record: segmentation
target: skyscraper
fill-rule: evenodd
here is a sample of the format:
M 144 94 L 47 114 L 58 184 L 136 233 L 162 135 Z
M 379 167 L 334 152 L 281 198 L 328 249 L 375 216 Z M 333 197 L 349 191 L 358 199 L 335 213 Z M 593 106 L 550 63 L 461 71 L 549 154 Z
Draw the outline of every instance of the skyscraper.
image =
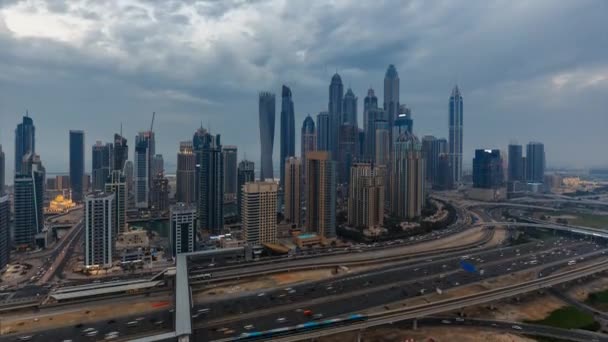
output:
M 353 92 L 351 88 L 348 88 L 343 100 L 343 116 L 342 125 L 348 125 L 358 127 L 357 109 L 357 105 L 358 99 Z
M 463 137 L 463 98 L 459 90 L 458 86 L 455 86 L 452 91 L 449 102 L 449 153 L 451 160 L 453 184 L 457 185 L 461 183 L 462 175 Z
M 343 104 L 343 84 L 340 75 L 336 74 L 333 75 L 329 88 L 329 100 L 328 109 L 330 122 L 329 139 L 329 150 L 332 152 L 330 157 L 334 160 L 338 160 L 339 146 L 339 130 L 343 120 L 342 108 Z
M 316 150 L 317 144 L 317 138 L 315 125 L 314 121 L 310 115 L 307 115 L 303 123 L 301 131 L 301 157 L 303 174 L 303 178 L 305 178 L 306 162 L 306 156 L 308 152 Z
M 544 145 L 539 142 L 529 142 L 526 147 L 526 173 L 528 182 L 537 183 L 544 183 L 545 162 L 546 164 L 545 158 Z
M 473 187 L 477 188 L 492 189 L 498 188 L 502 185 L 503 181 L 502 159 L 500 155 L 500 151 L 496 149 L 477 149 L 475 152 L 475 156 L 473 160 Z
M 222 149 L 224 165 L 224 193 L 227 200 L 231 202 L 236 201 L 237 191 L 237 146 L 230 146 L 226 145 Z
M 237 209 L 239 220 L 241 216 L 241 206 L 243 187 L 246 183 L 255 181 L 254 168 L 254 162 L 245 160 L 243 160 L 239 163 L 238 167 L 237 202 Z
M 302 163 L 300 159 L 295 157 L 289 157 L 285 162 L 284 166 L 285 180 L 284 190 L 285 196 L 285 212 L 284 216 L 286 221 L 294 224 L 298 227 L 302 227 L 301 206 L 301 197 L 302 191 L 301 187 L 302 181 Z
M 363 127 L 364 132 L 367 132 L 369 128 L 368 126 L 369 120 L 368 116 L 369 110 L 378 108 L 378 101 L 373 89 L 369 87 L 367 95 L 364 100 Z
M 426 180 L 434 184 L 437 179 L 439 158 L 440 154 L 447 153 L 447 140 L 442 138 L 443 139 L 438 139 L 433 136 L 424 136 L 422 140 L 422 148 L 426 162 Z
M 150 191 L 150 207 L 158 213 L 166 213 L 169 209 L 169 187 L 168 180 L 162 172 L 154 176 L 153 182 Z
M 209 231 L 212 235 L 217 235 L 221 233 L 223 229 L 223 202 L 224 198 L 223 159 L 220 135 L 205 134 L 203 138 L 201 152 L 200 178 L 199 181 L 200 187 L 198 205 L 198 221 L 200 228 Z
M 118 134 L 114 134 L 114 144 L 113 148 L 114 152 L 113 169 L 123 171 L 125 163 L 128 159 L 128 147 L 126 138 Z
M 384 107 L 387 117 L 389 132 L 389 150 L 392 155 L 394 139 L 397 138 L 393 136 L 393 128 L 395 124 L 395 121 L 399 113 L 400 105 L 400 100 L 399 96 L 400 92 L 400 80 L 395 65 L 389 65 L 385 74 L 384 83 Z
M 344 124 L 340 128 L 340 134 L 339 155 L 337 167 L 337 175 L 339 183 L 348 183 L 350 178 L 350 168 L 353 162 L 354 161 L 359 159 L 359 130 L 356 126 Z
M 259 95 L 259 117 L 260 131 L 261 151 L 260 180 L 273 180 L 273 163 L 272 161 L 274 140 L 275 122 L 275 94 L 268 92 L 261 92 Z
M 156 154 L 152 157 L 151 166 L 151 172 L 152 182 L 154 182 L 154 178 L 161 174 L 164 174 L 164 160 L 162 154 Z
M 330 152 L 326 151 L 314 151 L 307 154 L 307 163 L 306 196 L 307 200 L 306 223 L 307 230 L 322 237 L 329 238 L 334 238 L 336 234 L 336 172 L 335 161 L 331 161 Z
M 425 199 L 425 163 L 420 142 L 415 135 L 406 132 L 397 137 L 395 144 L 395 150 L 393 155 L 391 181 L 390 187 L 391 193 L 391 210 L 393 214 L 401 218 L 408 219 L 412 219 L 420 216 Z
M 348 209 L 348 224 L 354 227 L 370 227 L 383 225 L 385 196 L 386 170 L 385 166 L 375 167 L 373 163 L 355 163 L 351 168 L 349 188 Z
M 19 174 L 23 170 L 21 170 L 23 159 L 29 152 L 33 154 L 36 152 L 35 145 L 35 127 L 32 120 L 26 112 L 26 116 L 23 116 L 22 123 L 18 124 L 15 133 L 15 157 L 14 161 L 15 165 L 15 174 Z
M 243 185 L 241 216 L 243 236 L 249 245 L 256 246 L 266 243 L 277 243 L 277 225 L 276 221 L 278 185 L 274 182 L 251 182 Z
M 508 144 L 508 181 L 525 181 L 525 175 L 523 155 L 523 149 L 521 145 L 513 144 Z
M 390 162 L 390 140 L 389 123 L 385 120 L 379 119 L 375 121 L 375 140 L 374 144 L 375 150 L 375 154 L 373 160 L 376 164 L 388 166 Z
M 202 154 L 202 150 L 203 142 L 207 134 L 209 134 L 206 129 L 205 130 L 202 126 L 196 130 L 193 136 L 193 149 L 195 156 L 196 163 L 195 164 L 195 199 L 197 202 L 200 197 L 200 174 Z
M 10 262 L 10 228 L 9 224 L 10 220 L 10 207 L 9 196 L 0 194 L 0 270 L 3 270 L 6 265 Z
M 92 150 L 92 187 L 94 191 L 103 191 L 106 182 L 110 174 L 110 172 L 113 168 L 111 164 L 113 161 L 113 147 L 111 143 L 103 144 L 101 141 L 97 141 L 95 145 L 93 145 Z
M 365 139 L 366 153 L 365 158 L 370 161 L 374 161 L 376 156 L 376 132 L 377 126 L 376 121 L 382 121 L 388 123 L 385 111 L 381 109 L 375 108 L 370 108 L 367 112 L 367 122 L 365 125 L 367 130 L 365 132 Z M 382 124 L 380 126 L 384 128 L 389 129 L 387 124 L 385 128 Z
M 0 195 L 1 197 L 4 192 L 4 190 L 6 182 L 6 178 L 5 173 L 6 175 L 5 160 L 5 154 L 2 150 L 2 145 L 0 145 Z
M 193 151 L 193 145 L 191 141 L 180 142 L 180 148 L 177 157 L 176 184 L 176 198 L 178 202 L 189 204 L 196 202 L 195 193 L 195 189 L 196 157 Z
M 197 222 L 196 207 L 188 205 L 184 203 L 178 203 L 170 207 L 170 221 L 171 225 L 170 238 L 170 243 L 172 255 L 175 258 L 178 254 L 194 252 L 196 249 L 196 236 Z
M 70 148 L 69 162 L 70 184 L 72 195 L 72 200 L 76 202 L 80 202 L 83 200 L 84 174 L 85 151 L 84 146 L 84 132 L 79 130 L 70 130 L 69 135 L 69 142 Z
M 285 180 L 285 171 L 284 164 L 287 158 L 295 156 L 295 126 L 294 105 L 290 88 L 284 85 L 283 84 L 282 91 L 281 121 L 280 154 L 280 183 L 283 188 Z
M 134 193 L 134 169 L 133 162 L 129 160 L 128 159 L 125 163 L 123 171 L 125 176 L 127 187 L 127 192 L 129 200 L 129 206 L 135 204 L 132 201 L 134 197 L 133 195 Z
M 151 169 L 152 150 L 151 145 L 153 141 L 153 135 L 149 134 L 152 132 L 141 132 L 136 136 L 134 166 L 134 182 L 135 204 L 137 208 L 148 208 L 149 204 L 149 194 L 152 176 Z
M 392 137 L 398 137 L 402 132 L 407 131 L 410 133 L 413 133 L 413 120 L 411 114 L 411 109 L 404 104 L 399 106 L 398 116 L 395 119 L 393 129 L 392 127 L 393 133 Z
M 316 150 L 323 151 L 327 151 L 331 152 L 330 140 L 331 130 L 331 125 L 330 116 L 328 112 L 320 112 L 317 116 L 317 143 Z
M 450 154 L 446 153 L 440 153 L 438 158 L 437 169 L 435 177 L 435 183 L 433 183 L 433 189 L 440 190 L 448 190 L 453 188 L 452 170 Z
M 115 230 L 113 226 L 115 221 L 113 217 L 114 213 L 114 194 L 109 194 L 101 192 L 96 192 L 86 196 L 85 203 L 85 259 L 84 261 L 85 267 L 108 267 L 112 265 L 112 259 L 116 240 L 113 234 Z
M 105 185 L 105 190 L 106 194 L 114 194 L 114 211 L 112 215 L 114 220 L 112 228 L 113 228 L 113 237 L 116 238 L 119 234 L 127 231 L 126 217 L 127 205 L 127 199 L 128 197 L 126 179 L 122 171 L 118 170 L 113 170 L 110 175 Z
M 14 188 L 14 243 L 19 248 L 24 248 L 34 245 L 34 236 L 44 228 L 44 220 L 43 213 L 46 173 L 39 156 L 30 152 L 24 156 L 20 174 L 15 175 Z

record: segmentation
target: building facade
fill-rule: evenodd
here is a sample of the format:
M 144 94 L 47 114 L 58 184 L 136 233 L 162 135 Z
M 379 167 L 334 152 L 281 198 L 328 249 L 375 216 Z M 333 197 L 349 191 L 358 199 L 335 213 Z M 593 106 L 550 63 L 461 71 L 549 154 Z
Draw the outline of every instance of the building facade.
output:
M 284 168 L 285 178 L 284 192 L 285 202 L 285 210 L 284 215 L 287 222 L 294 224 L 298 227 L 302 227 L 302 214 L 301 210 L 302 198 L 301 200 L 302 191 L 301 187 L 302 183 L 302 164 L 301 159 L 294 157 L 289 157 L 285 162 Z
M 330 116 L 328 112 L 320 112 L 317 116 L 317 141 L 316 150 L 321 151 L 331 151 L 330 141 L 331 129 L 331 125 Z
M 338 173 L 337 175 L 339 183 L 348 183 L 350 178 L 350 168 L 353 162 L 359 159 L 359 129 L 355 126 L 348 124 L 340 126 L 340 134 L 339 155 L 337 167 L 338 167 Z
M 463 98 L 457 85 L 455 86 L 452 91 L 449 101 L 449 154 L 451 159 L 452 173 L 452 183 L 456 185 L 460 184 L 462 180 L 462 168 L 463 146 Z
M 114 134 L 114 145 L 113 147 L 114 151 L 113 170 L 123 171 L 125 164 L 128 159 L 128 150 L 127 139 L 121 135 L 122 134 Z
M 15 133 L 15 157 L 14 161 L 15 165 L 14 171 L 16 175 L 22 172 L 22 166 L 23 158 L 29 153 L 33 154 L 36 152 L 35 145 L 35 127 L 32 118 L 27 114 L 22 118 L 22 123 L 18 124 Z
M 110 175 L 105 185 L 105 193 L 114 195 L 114 210 L 113 217 L 114 221 L 113 226 L 113 236 L 117 238 L 119 234 L 127 231 L 126 214 L 127 208 L 128 194 L 126 178 L 121 170 L 113 170 Z
M 115 221 L 113 215 L 115 211 L 114 206 L 114 194 L 108 194 L 101 192 L 96 192 L 86 196 L 85 203 L 85 250 L 84 261 L 85 267 L 111 267 L 116 237 L 112 234 L 115 230 L 113 226 Z
M 69 166 L 70 186 L 72 193 L 72 200 L 76 202 L 82 202 L 84 193 L 84 165 L 85 159 L 84 136 L 84 132 L 80 130 L 70 130 L 69 135 Z
M 315 151 L 317 146 L 317 135 L 314 121 L 310 115 L 307 115 L 303 123 L 301 131 L 301 157 L 303 173 L 303 178 L 305 178 L 306 162 L 306 157 L 307 153 L 311 151 Z
M 370 110 L 374 109 L 378 109 L 378 100 L 372 88 L 371 87 L 368 91 L 367 95 L 364 99 L 363 122 L 364 144 L 366 147 L 370 140 L 375 140 L 375 136 L 372 136 L 371 133 L 374 128 L 373 123 L 375 120 L 375 118 L 370 119 L 369 114 Z M 365 148 L 364 151 L 365 158 L 369 161 L 373 159 L 373 155 L 372 151 L 376 149 Z M 369 126 L 371 122 L 371 127 Z
M 201 229 L 207 230 L 210 234 L 217 235 L 222 234 L 224 219 L 223 214 L 224 192 L 224 172 L 223 168 L 224 164 L 223 160 L 221 140 L 219 135 L 206 134 L 202 142 L 201 153 L 200 175 L 199 184 L 200 184 L 198 206 L 198 223 Z
M 92 150 L 92 187 L 93 191 L 103 191 L 106 181 L 110 175 L 110 171 L 113 170 L 112 161 L 113 163 L 113 145 L 110 143 L 103 144 L 101 141 L 97 141 L 95 145 L 93 145 Z
M 343 118 L 342 125 L 346 125 L 358 127 L 357 108 L 358 99 L 353 92 L 351 88 L 348 89 L 344 96 L 343 103 Z
M 227 145 L 228 146 L 223 146 L 222 150 L 224 165 L 224 192 L 226 201 L 232 202 L 236 202 L 237 190 L 237 146 Z
M 237 196 L 237 209 L 238 217 L 240 220 L 241 214 L 241 206 L 243 187 L 246 183 L 255 181 L 255 175 L 254 170 L 255 166 L 253 161 L 243 160 L 238 164 L 238 174 L 237 187 L 238 191 Z
M 366 152 L 365 157 L 366 161 L 375 161 L 376 155 L 376 131 L 378 126 L 376 122 L 381 121 L 385 124 L 380 124 L 381 127 L 388 129 L 388 122 L 386 113 L 384 110 L 376 108 L 370 108 L 365 112 L 367 113 L 366 117 L 367 121 L 364 127 Z
M 11 248 L 10 239 L 10 205 L 9 196 L 0 194 L 0 270 L 3 270 L 10 261 L 10 252 Z
M 475 156 L 473 160 L 473 187 L 477 188 L 494 189 L 503 186 L 503 178 L 502 159 L 500 154 L 500 150 L 494 149 L 477 149 L 475 152 Z
M 151 160 L 153 155 L 151 143 L 154 141 L 151 138 L 150 132 L 141 132 L 136 138 L 134 164 L 134 186 L 135 204 L 137 208 L 149 208 L 149 194 L 152 176 L 151 171 Z
M 275 94 L 268 92 L 263 92 L 259 94 L 259 117 L 260 131 L 261 153 L 260 176 L 260 180 L 271 180 L 274 178 L 273 173 L 273 163 L 272 159 L 273 153 L 275 126 Z
M 384 111 L 386 112 L 389 130 L 390 151 L 392 152 L 394 136 L 392 131 L 395 125 L 395 121 L 399 113 L 400 103 L 399 95 L 400 89 L 400 80 L 395 65 L 389 65 L 385 74 L 384 83 Z
M 170 243 L 172 255 L 175 258 L 178 254 L 194 252 L 196 249 L 197 211 L 195 206 L 183 203 L 178 203 L 170 207 L 170 221 L 171 225 L 170 238 Z
M 331 157 L 334 161 L 338 159 L 339 147 L 339 130 L 343 120 L 342 110 L 344 93 L 342 81 L 340 75 L 336 73 L 332 77 L 329 87 L 329 98 L 328 109 L 330 125 L 329 134 L 329 149 L 331 152 Z
M 280 155 L 279 166 L 281 167 L 280 172 L 280 183 L 281 187 L 284 187 L 285 177 L 285 170 L 284 165 L 287 158 L 295 156 L 295 124 L 294 103 L 292 99 L 292 93 L 290 88 L 284 85 L 282 86 L 282 96 L 280 124 Z
M 15 175 L 14 186 L 14 243 L 16 247 L 22 249 L 34 246 L 34 239 L 35 235 L 43 230 L 44 226 L 44 201 L 46 173 L 38 155 L 28 153 L 23 159 L 20 174 Z
M 151 190 L 150 191 L 150 208 L 160 214 L 164 213 L 169 211 L 169 182 L 163 173 L 159 173 L 154 177 Z
M 544 183 L 545 163 L 546 163 L 545 156 L 544 145 L 539 142 L 529 142 L 526 147 L 526 171 L 527 181 L 530 183 Z
M 523 149 L 521 145 L 513 144 L 508 144 L 508 181 L 525 181 L 525 171 L 523 155 Z
M 178 202 L 188 204 L 196 203 L 195 190 L 196 161 L 196 157 L 193 150 L 193 145 L 191 141 L 180 142 L 180 147 L 177 156 L 176 183 L 176 193 L 175 195 Z
M 6 179 L 5 154 L 2 150 L 2 145 L 0 145 L 0 197 L 4 192 L 4 190 L 6 186 Z
M 393 214 L 400 218 L 410 220 L 420 216 L 425 202 L 425 162 L 420 141 L 414 134 L 405 133 L 396 138 L 395 145 L 395 149 L 393 157 L 390 187 L 391 194 L 390 198 L 391 210 Z
M 243 237 L 249 245 L 257 246 L 266 243 L 277 243 L 277 221 L 276 217 L 277 209 L 277 199 L 278 185 L 274 182 L 250 182 L 243 185 L 242 200 L 241 217 Z
M 306 211 L 306 223 L 307 231 L 326 238 L 334 238 L 336 235 L 336 165 L 335 161 L 331 161 L 330 152 L 326 151 L 315 151 L 308 153 L 307 157 L 306 186 L 307 210 Z
M 378 167 L 371 163 L 354 163 L 351 169 L 349 188 L 348 209 L 348 222 L 350 226 L 364 228 L 378 226 L 382 227 L 384 220 L 384 213 L 386 173 L 386 169 L 384 166 Z

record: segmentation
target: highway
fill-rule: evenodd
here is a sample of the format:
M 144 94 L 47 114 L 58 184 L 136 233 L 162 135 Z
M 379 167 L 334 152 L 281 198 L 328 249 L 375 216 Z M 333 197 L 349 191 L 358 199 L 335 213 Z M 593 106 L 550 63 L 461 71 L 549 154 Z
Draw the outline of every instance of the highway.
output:
M 393 303 L 420 295 L 422 288 L 426 294 L 439 288 L 443 290 L 477 282 L 481 280 L 553 263 L 563 266 L 573 258 L 580 258 L 582 254 L 595 253 L 596 258 L 606 252 L 593 243 L 559 239 L 543 245 L 531 244 L 472 255 L 469 260 L 484 270 L 484 275 L 468 273 L 460 270 L 459 257 L 433 261 L 418 265 L 412 265 L 381 270 L 308 284 L 304 284 L 283 289 L 256 293 L 249 293 L 234 297 L 229 301 L 211 301 L 195 306 L 193 321 L 196 339 L 209 340 L 225 337 L 225 331 L 216 331 L 225 328 L 237 335 L 243 332 L 246 325 L 253 325 L 256 330 L 268 330 L 289 324 L 293 325 L 305 322 L 309 319 L 300 312 L 307 309 L 328 318 L 352 312 L 359 312 L 372 308 L 385 306 L 394 307 Z M 285 318 L 286 323 L 277 323 L 278 318 Z M 199 310 L 208 311 L 208 313 L 199 314 Z M 529 263 L 533 260 L 537 260 L 533 265 Z

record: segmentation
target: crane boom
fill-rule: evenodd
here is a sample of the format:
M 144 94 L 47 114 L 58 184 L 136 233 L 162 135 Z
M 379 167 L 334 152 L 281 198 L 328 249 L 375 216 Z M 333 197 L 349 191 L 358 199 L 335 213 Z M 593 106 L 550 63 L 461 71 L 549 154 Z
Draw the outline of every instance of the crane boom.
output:
M 150 128 L 150 132 L 154 131 L 153 130 L 154 121 L 155 117 L 155 112 L 153 112 L 153 114 Z

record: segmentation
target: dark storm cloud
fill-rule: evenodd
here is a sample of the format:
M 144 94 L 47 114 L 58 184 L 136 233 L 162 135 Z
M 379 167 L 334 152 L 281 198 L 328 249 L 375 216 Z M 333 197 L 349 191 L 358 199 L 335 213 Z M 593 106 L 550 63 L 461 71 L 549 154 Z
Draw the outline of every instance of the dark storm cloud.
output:
M 13 130 L 25 108 L 32 110 L 39 138 L 44 140 L 39 152 L 50 170 L 67 170 L 67 130 L 80 127 L 87 131 L 87 146 L 98 140 L 108 140 L 122 121 L 130 142 L 138 130 L 147 129 L 152 111 L 157 111 L 159 149 L 169 164 L 174 158 L 178 141 L 188 139 L 201 121 L 223 136 L 224 144 L 238 144 L 240 155 L 258 161 L 257 92 L 265 89 L 279 93 L 281 83 L 290 84 L 294 96 L 298 126 L 308 112 L 314 115 L 327 107 L 327 88 L 331 76 L 337 69 L 359 98 L 359 108 L 370 85 L 382 102 L 382 81 L 387 64 L 396 64 L 401 80 L 401 101 L 413 107 L 416 133 L 447 136 L 447 102 L 452 86 L 458 82 L 465 96 L 465 155 L 468 160 L 474 147 L 503 147 L 512 139 L 545 141 L 549 165 L 591 165 L 608 163 L 602 149 L 608 141 L 605 135 L 608 81 L 608 29 L 603 18 L 608 11 L 608 2 L 598 0 L 513 2 L 509 1 L 381 1 L 377 2 L 337 1 L 330 4 L 324 1 L 132 1 L 125 7 L 116 2 L 80 1 L 48 1 L 43 4 L 0 0 L 0 141 L 5 151 L 12 151 Z

